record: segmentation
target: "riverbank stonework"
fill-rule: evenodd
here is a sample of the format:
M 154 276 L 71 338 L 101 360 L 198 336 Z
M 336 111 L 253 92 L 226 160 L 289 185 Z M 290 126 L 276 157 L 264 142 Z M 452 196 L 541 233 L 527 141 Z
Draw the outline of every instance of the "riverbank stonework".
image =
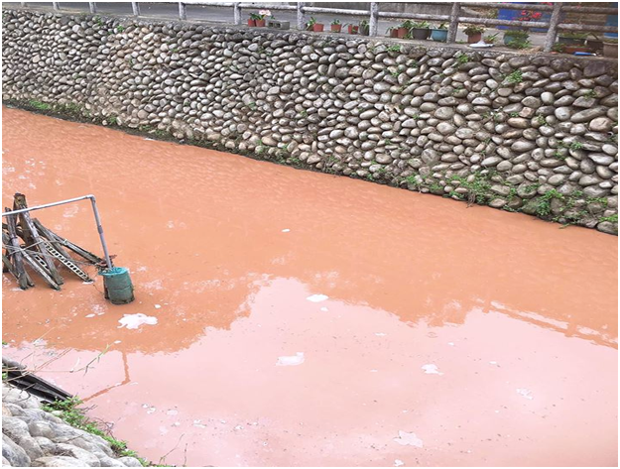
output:
M 617 234 L 617 132 L 618 116 L 617 61 L 552 55 L 526 55 L 377 40 L 357 36 L 325 35 L 87 15 L 77 16 L 3 8 L 3 101 L 37 109 L 51 110 L 101 123 L 237 152 L 281 163 L 349 176 L 537 216 L 562 223 L 577 224 Z

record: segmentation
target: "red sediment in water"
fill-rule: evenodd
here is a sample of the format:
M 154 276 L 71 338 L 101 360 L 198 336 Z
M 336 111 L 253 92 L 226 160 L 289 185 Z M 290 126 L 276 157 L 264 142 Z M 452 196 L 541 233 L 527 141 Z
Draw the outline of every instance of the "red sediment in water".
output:
M 32 365 L 52 361 L 39 373 L 87 400 L 90 415 L 114 423 L 114 434 L 142 455 L 155 461 L 168 453 L 166 463 L 194 465 L 394 465 L 398 459 L 406 465 L 617 465 L 617 238 L 591 230 L 548 223 L 533 218 L 340 177 L 308 172 L 199 148 L 154 141 L 111 130 L 5 109 L 3 120 L 3 202 L 10 205 L 14 191 L 25 192 L 31 205 L 92 193 L 97 196 L 109 245 L 118 265 L 130 268 L 138 299 L 128 306 L 113 306 L 103 300 L 101 277 L 94 287 L 69 278 L 61 293 L 52 291 L 36 276 L 37 288 L 18 292 L 15 281 L 3 275 L 3 338 L 10 341 L 9 354 Z M 82 246 L 101 253 L 89 205 L 85 202 L 36 213 L 43 223 Z M 119 328 L 122 315 L 137 313 L 156 317 L 159 322 L 136 329 Z M 84 373 L 68 372 L 83 367 L 108 346 L 108 351 Z M 308 301 L 310 295 L 327 295 L 325 301 Z

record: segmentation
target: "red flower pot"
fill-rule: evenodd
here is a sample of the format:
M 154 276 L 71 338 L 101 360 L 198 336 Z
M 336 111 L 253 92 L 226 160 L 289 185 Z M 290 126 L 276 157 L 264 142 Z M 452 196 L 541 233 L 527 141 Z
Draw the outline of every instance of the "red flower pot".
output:
M 398 28 L 397 31 L 397 36 L 395 37 L 402 39 L 406 37 L 408 32 L 407 28 L 403 28 Z
M 398 38 L 398 29 L 392 29 L 391 28 L 389 37 L 394 38 Z
M 482 38 L 482 33 L 477 33 L 475 34 L 466 36 L 468 37 L 468 41 L 466 42 L 470 43 L 470 44 L 479 42 Z
M 251 27 L 256 27 L 256 20 L 250 19 L 248 19 L 248 26 Z
M 331 27 L 331 32 L 338 33 L 342 32 L 341 31 L 342 25 L 338 24 L 332 24 Z
M 355 25 L 348 25 L 348 34 L 357 34 L 359 29 L 359 26 Z
M 323 24 L 315 23 L 313 26 L 313 31 L 316 32 L 323 32 L 324 30 L 324 26 Z
M 264 19 L 258 19 L 260 20 L 255 20 L 256 22 L 256 26 L 259 27 L 265 27 L 266 23 L 266 20 Z

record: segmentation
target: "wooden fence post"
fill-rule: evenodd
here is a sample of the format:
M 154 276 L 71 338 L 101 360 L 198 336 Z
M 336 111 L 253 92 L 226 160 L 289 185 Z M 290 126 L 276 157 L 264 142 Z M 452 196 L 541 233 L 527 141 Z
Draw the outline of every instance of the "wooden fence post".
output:
M 179 19 L 183 21 L 187 19 L 187 15 L 186 4 L 183 2 L 178 2 L 178 5 Z
M 233 2 L 233 14 L 234 24 L 236 25 L 240 25 L 241 23 L 241 7 L 239 2 L 235 2 L 234 4 Z
M 546 36 L 544 46 L 544 52 L 550 52 L 555 44 L 557 32 L 557 27 L 559 23 L 561 18 L 562 8 L 562 2 L 554 2 L 553 9 L 549 23 L 549 27 Z
M 305 30 L 306 28 L 304 14 L 303 10 L 304 4 L 304 2 L 297 2 L 297 29 L 300 30 Z
M 378 20 L 379 2 L 370 2 L 370 11 L 369 32 L 369 36 L 373 37 L 377 35 L 378 27 Z
M 453 3 L 450 15 L 450 21 L 448 33 L 447 43 L 453 43 L 456 41 L 456 37 L 458 30 L 458 24 L 459 24 L 458 20 L 460 12 L 460 3 L 458 2 Z

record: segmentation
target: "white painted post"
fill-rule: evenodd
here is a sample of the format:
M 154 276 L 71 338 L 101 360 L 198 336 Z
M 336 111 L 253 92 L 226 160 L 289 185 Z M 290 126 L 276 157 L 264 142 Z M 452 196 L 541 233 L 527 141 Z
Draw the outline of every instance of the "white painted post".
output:
M 544 47 L 544 52 L 550 52 L 555 44 L 557 32 L 557 27 L 561 18 L 562 8 L 563 2 L 555 2 L 553 6 L 551 17 L 549 22 L 549 26 L 545 40 Z
M 241 7 L 239 2 L 235 2 L 234 4 L 233 2 L 233 14 L 234 24 L 236 25 L 240 25 L 241 23 Z
M 306 24 L 304 16 L 303 8 L 304 6 L 304 2 L 297 2 L 297 29 L 300 30 L 305 30 L 306 28 Z
M 52 2 L 53 9 L 58 11 L 59 9 L 60 11 L 60 6 L 59 2 Z
M 91 14 L 93 14 L 97 13 L 97 11 L 96 2 L 88 2 L 89 4 L 89 9 Z
M 181 20 L 185 20 L 187 19 L 186 4 L 183 2 L 178 2 L 179 19 Z
M 25 7 L 27 6 L 27 2 L 20 2 L 21 6 L 21 7 Z
M 450 21 L 448 33 L 447 43 L 453 43 L 456 41 L 456 37 L 458 30 L 458 20 L 460 12 L 460 2 L 455 2 L 452 6 L 450 17 Z
M 140 7 L 138 3 L 139 2 L 131 2 L 133 14 L 135 16 L 140 16 Z
M 379 2 L 370 2 L 370 11 L 369 32 L 369 36 L 376 36 L 378 29 L 378 22 Z

